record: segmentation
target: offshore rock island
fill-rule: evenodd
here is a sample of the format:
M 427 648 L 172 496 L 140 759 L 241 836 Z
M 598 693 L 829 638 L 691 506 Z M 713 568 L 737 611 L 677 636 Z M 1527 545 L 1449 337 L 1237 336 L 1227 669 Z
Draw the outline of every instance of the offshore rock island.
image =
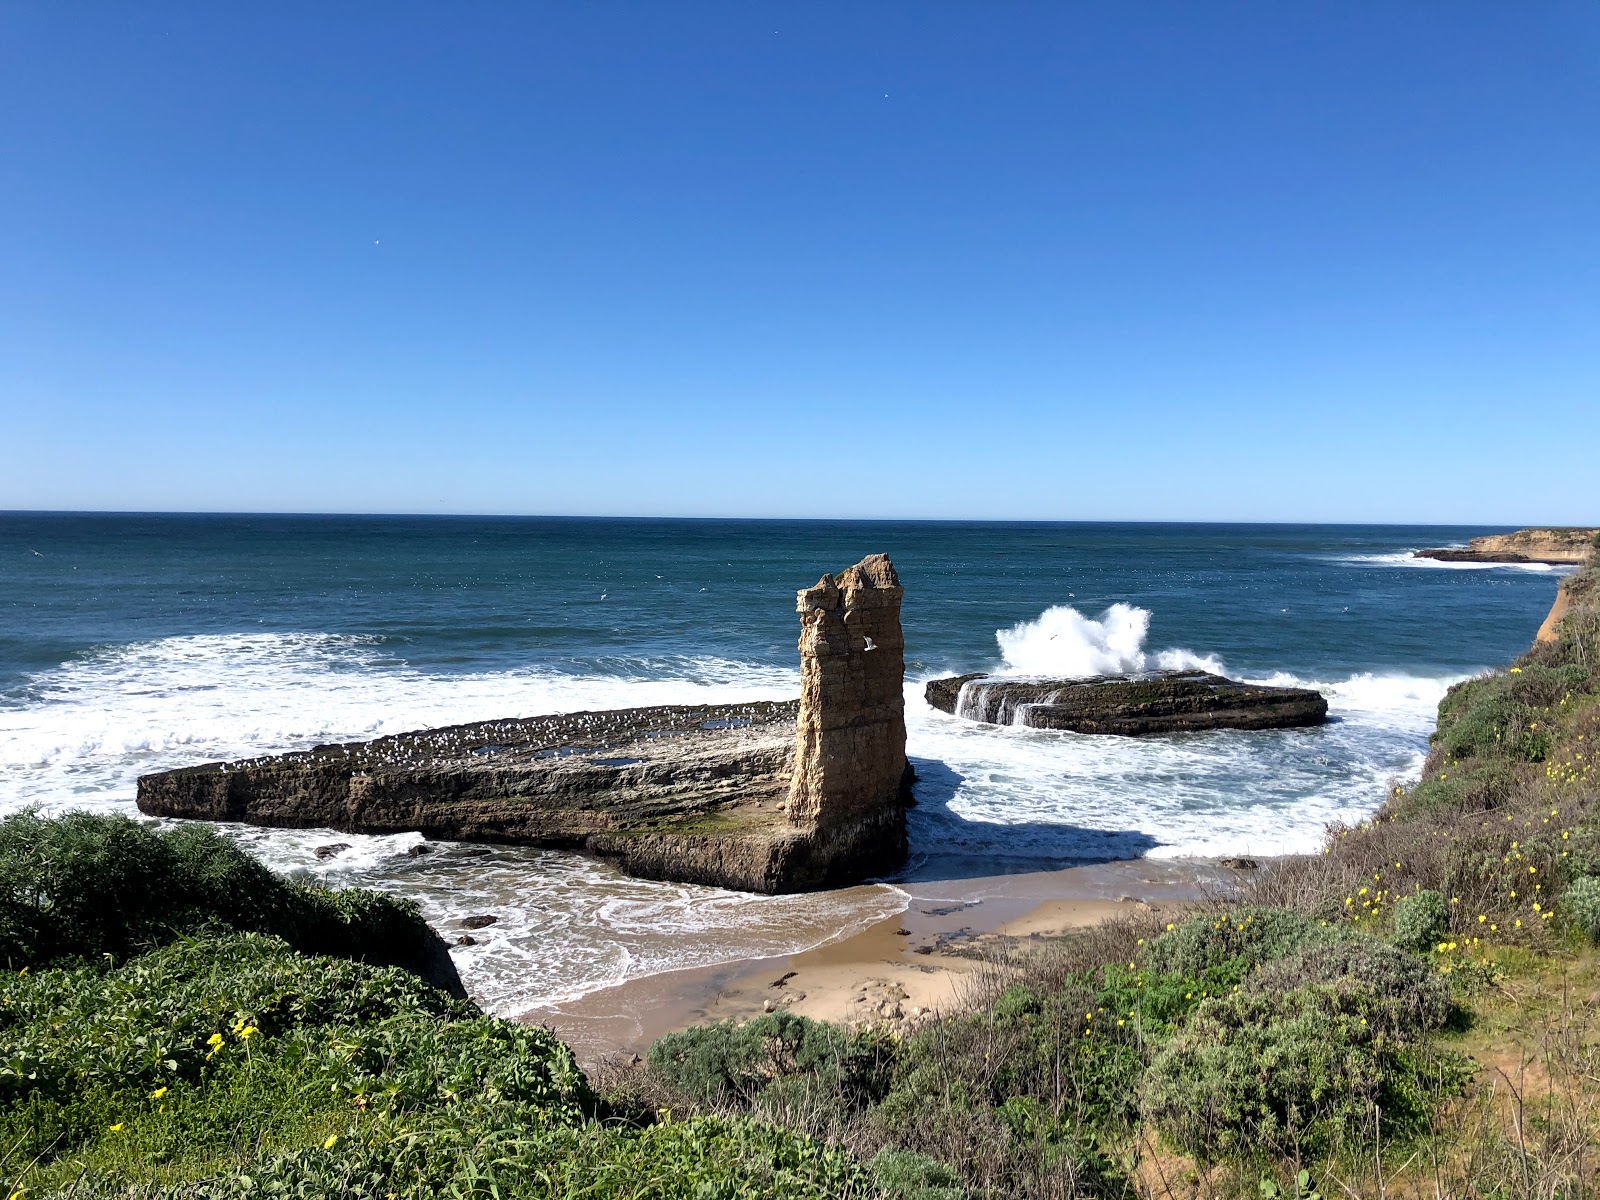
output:
M 890 559 L 880 553 L 799 593 L 802 695 L 799 701 L 639 708 L 503 720 L 434 729 L 280 755 L 177 769 L 139 778 L 136 803 L 146 815 L 373 834 L 419 831 L 429 838 L 528 845 L 594 853 L 638 877 L 773 893 L 842 885 L 896 869 L 907 855 L 905 816 L 912 776 L 905 754 L 901 588 Z
M 1312 689 L 1245 684 L 1203 671 L 1166 671 L 1072 679 L 1051 679 L 970 674 L 929 681 L 924 692 L 929 704 L 947 713 L 983 723 L 1099 734 L 1133 736 L 1226 728 L 1256 730 L 1316 725 L 1326 721 L 1327 700 Z

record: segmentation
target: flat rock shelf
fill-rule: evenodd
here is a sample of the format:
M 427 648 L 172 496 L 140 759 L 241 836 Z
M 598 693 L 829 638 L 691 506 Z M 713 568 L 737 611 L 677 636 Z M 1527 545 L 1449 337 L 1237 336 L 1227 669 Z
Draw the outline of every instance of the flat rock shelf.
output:
M 582 851 L 609 859 L 638 877 L 771 893 L 835 886 L 892 871 L 906 858 L 905 810 L 913 777 L 905 753 L 900 585 L 887 556 L 873 556 L 798 593 L 802 697 L 797 701 L 651 707 L 521 718 L 458 725 L 227 763 L 210 763 L 144 776 L 138 781 L 137 804 L 146 815 L 376 834 L 418 831 L 432 839 L 506 843 Z
M 1317 725 L 1327 720 L 1327 700 L 1316 690 L 1247 684 L 1202 671 L 1164 671 L 1073 679 L 1028 678 L 972 674 L 931 680 L 924 689 L 928 704 L 950 714 L 985 723 L 1088 733 L 1134 736 L 1227 728 L 1253 730 Z

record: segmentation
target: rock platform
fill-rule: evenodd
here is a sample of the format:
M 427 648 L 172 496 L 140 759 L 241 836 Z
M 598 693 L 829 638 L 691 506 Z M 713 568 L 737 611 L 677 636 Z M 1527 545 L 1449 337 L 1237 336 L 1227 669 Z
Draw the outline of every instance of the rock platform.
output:
M 1315 725 L 1327 720 L 1327 700 L 1316 690 L 1246 684 L 1203 671 L 1162 671 L 1081 679 L 1042 679 L 972 674 L 932 680 L 924 687 L 927 703 L 945 712 L 983 723 L 1130 736 L 1219 729 L 1257 730 Z
M 440 728 L 227 763 L 210 763 L 144 776 L 138 781 L 137 804 L 146 815 L 373 834 L 419 831 L 427 838 L 529 845 L 586 852 L 608 858 L 633 876 L 772 893 L 841 885 L 894 870 L 904 859 L 911 773 L 905 755 L 900 586 L 888 558 L 876 555 L 799 593 L 802 698 L 798 701 L 639 708 L 500 720 Z

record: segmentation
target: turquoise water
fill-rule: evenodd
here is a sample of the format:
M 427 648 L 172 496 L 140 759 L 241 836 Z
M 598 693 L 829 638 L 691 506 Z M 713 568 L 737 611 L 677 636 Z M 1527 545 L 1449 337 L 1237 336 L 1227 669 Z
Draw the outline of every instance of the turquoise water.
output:
M 1420 564 L 1408 552 L 1490 530 L 1367 526 L 910 523 L 451 518 L 0 514 L 0 809 L 84 807 L 131 811 L 134 778 L 149 770 L 465 720 L 607 706 L 792 695 L 797 689 L 794 591 L 874 550 L 890 553 L 906 587 L 909 749 L 921 775 L 909 875 L 923 880 L 1022 870 L 1111 857 L 1267 852 L 1314 847 L 1326 821 L 1359 819 L 1379 803 L 1387 782 L 1417 770 L 1438 699 L 1450 681 L 1508 660 L 1526 646 L 1555 593 L 1557 570 Z M 765 898 L 625 880 L 603 865 L 560 853 L 457 847 L 410 859 L 408 838 L 352 839 L 353 849 L 323 864 L 310 851 L 331 833 L 233 830 L 277 867 L 411 893 L 443 924 L 469 910 L 502 916 L 480 945 L 461 952 L 462 968 L 481 997 L 506 1010 L 697 960 L 799 948 L 796 939 L 893 912 L 901 894 L 890 884 L 827 897 Z M 1240 677 L 1321 686 L 1335 719 L 1323 729 L 1130 740 L 981 727 L 928 710 L 916 682 L 958 671 L 1133 663 L 1202 662 Z

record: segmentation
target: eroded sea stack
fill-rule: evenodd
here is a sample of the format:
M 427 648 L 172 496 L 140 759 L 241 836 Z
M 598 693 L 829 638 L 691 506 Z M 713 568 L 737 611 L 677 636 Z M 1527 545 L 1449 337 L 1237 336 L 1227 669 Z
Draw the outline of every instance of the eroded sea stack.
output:
M 373 834 L 419 831 L 429 838 L 518 844 L 583 851 L 608 858 L 640 877 L 776 893 L 842 885 L 894 870 L 905 858 L 910 775 L 905 754 L 901 589 L 888 557 L 878 554 L 799 593 L 802 696 L 799 702 L 650 707 L 474 723 L 229 763 L 212 763 L 145 776 L 137 782 L 140 811 L 158 816 Z

